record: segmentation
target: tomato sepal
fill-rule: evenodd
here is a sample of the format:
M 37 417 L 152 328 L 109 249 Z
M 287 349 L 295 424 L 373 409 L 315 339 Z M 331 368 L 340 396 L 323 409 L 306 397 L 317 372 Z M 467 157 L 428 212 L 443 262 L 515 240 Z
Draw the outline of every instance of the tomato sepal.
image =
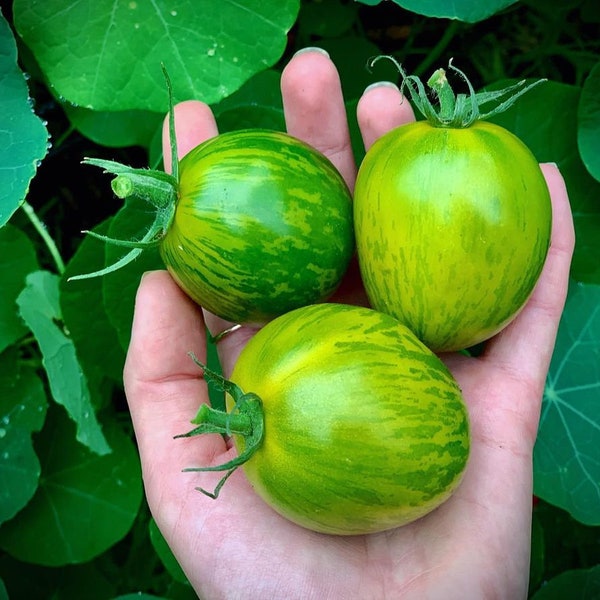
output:
M 467 86 L 469 94 L 455 94 L 446 77 L 446 70 L 442 68 L 436 70 L 428 80 L 427 84 L 439 101 L 439 109 L 435 108 L 428 96 L 425 86 L 419 77 L 414 75 L 408 75 L 397 60 L 391 55 L 382 55 L 370 60 L 370 67 L 383 58 L 389 60 L 395 65 L 402 79 L 401 90 L 408 89 L 411 100 L 419 111 L 431 125 L 436 127 L 467 128 L 477 121 L 486 119 L 502 112 L 509 108 L 522 95 L 547 79 L 542 79 L 529 83 L 524 80 L 499 90 L 491 91 L 476 92 L 466 74 L 452 64 L 452 60 L 449 61 L 448 68 L 459 76 Z M 501 102 L 497 106 L 486 112 L 481 112 L 481 107 L 491 102 Z
M 236 457 L 220 465 L 184 468 L 182 472 L 226 471 L 212 492 L 201 487 L 195 489 L 214 499 L 218 498 L 220 491 L 227 480 L 235 470 L 249 460 L 261 445 L 264 435 L 264 418 L 261 399 L 254 393 L 246 393 L 236 384 L 213 371 L 197 359 L 193 353 L 189 353 L 190 357 L 203 371 L 204 380 L 230 395 L 234 401 L 234 405 L 230 412 L 213 408 L 206 404 L 202 404 L 192 423 L 199 425 L 187 433 L 177 435 L 175 438 L 185 438 L 208 433 L 217 433 L 229 436 L 234 435 L 241 436 L 244 440 L 244 450 Z
M 132 250 L 116 262 L 97 271 L 70 277 L 67 281 L 73 281 L 93 278 L 109 274 L 125 266 L 137 258 L 143 250 L 159 245 L 164 238 L 175 216 L 179 185 L 179 167 L 177 143 L 175 134 L 174 105 L 171 81 L 165 66 L 161 63 L 167 89 L 169 110 L 168 117 L 172 170 L 171 174 L 159 170 L 134 168 L 116 161 L 94 158 L 85 158 L 81 163 L 98 167 L 115 176 L 111 183 L 111 187 L 115 195 L 121 199 L 135 196 L 153 205 L 156 210 L 155 219 L 147 232 L 141 240 L 124 240 L 98 234 L 87 229 L 81 232 L 104 242 L 119 246 L 132 248 Z

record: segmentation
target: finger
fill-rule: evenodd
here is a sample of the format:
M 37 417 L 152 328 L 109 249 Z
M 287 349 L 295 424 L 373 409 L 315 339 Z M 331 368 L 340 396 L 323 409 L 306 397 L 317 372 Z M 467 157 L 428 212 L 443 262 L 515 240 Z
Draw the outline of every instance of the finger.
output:
M 137 291 L 131 339 L 124 370 L 124 384 L 134 423 L 141 425 L 143 431 L 150 431 L 155 424 L 160 431 L 171 423 L 177 422 L 177 431 L 168 433 L 181 433 L 181 427 L 186 428 L 199 406 L 199 398 L 205 387 L 199 367 L 193 362 L 188 353 L 193 352 L 201 361 L 205 361 L 205 332 L 200 310 L 175 283 L 166 271 L 157 271 L 145 274 Z M 187 393 L 181 398 L 176 397 L 181 385 L 186 386 Z
M 353 189 L 356 169 L 354 160 L 341 85 L 337 69 L 325 51 L 309 48 L 294 55 L 283 71 L 281 79 L 281 88 L 287 129 L 290 134 L 306 142 L 327 156 L 338 170 L 350 188 Z
M 204 103 L 192 100 L 177 104 L 174 108 L 176 139 L 179 159 L 203 141 L 217 135 L 218 131 L 214 116 L 210 108 Z M 163 156 L 165 171 L 172 172 L 169 127 L 169 120 L 168 115 L 163 122 L 162 135 Z
M 190 466 L 189 454 L 193 446 L 195 450 L 194 463 L 203 458 L 208 461 L 220 450 L 225 450 L 220 436 L 209 436 L 200 444 L 190 445 L 190 440 L 173 440 L 174 436 L 188 431 L 201 403 L 207 402 L 207 391 L 201 370 L 188 356 L 188 352 L 193 351 L 201 361 L 205 361 L 205 331 L 201 311 L 174 282 L 166 271 L 155 271 L 144 276 L 137 292 L 131 340 L 124 370 L 124 386 L 136 435 L 148 490 L 161 493 L 153 488 L 155 481 L 170 475 L 177 477 L 181 468 Z
M 542 272 L 530 299 L 515 320 L 488 344 L 484 357 L 517 373 L 525 369 L 543 385 L 554 347 L 559 322 L 567 295 L 570 266 L 575 242 L 574 226 L 565 183 L 556 166 L 546 164 L 541 166 L 550 191 L 553 210 L 553 222 L 549 252 Z
M 397 86 L 390 82 L 379 82 L 368 87 L 363 94 L 357 106 L 357 119 L 362 134 L 365 150 L 368 150 L 375 141 L 384 134 L 397 127 L 415 121 L 414 112 L 408 100 L 404 98 Z

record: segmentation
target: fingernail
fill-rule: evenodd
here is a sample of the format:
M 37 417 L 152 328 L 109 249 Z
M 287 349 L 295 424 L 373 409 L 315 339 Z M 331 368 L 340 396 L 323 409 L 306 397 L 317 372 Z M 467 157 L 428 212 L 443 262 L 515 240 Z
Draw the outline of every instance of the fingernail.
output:
M 319 53 L 328 58 L 330 58 L 330 56 L 328 52 L 322 48 L 318 47 L 305 47 L 295 52 L 294 56 L 297 56 L 306 53 L 314 52 Z
M 399 90 L 398 86 L 394 83 L 390 81 L 380 81 L 373 83 L 366 87 L 364 91 L 364 93 L 368 93 L 367 92 L 377 88 L 385 88 L 385 87 L 394 89 L 399 91 Z

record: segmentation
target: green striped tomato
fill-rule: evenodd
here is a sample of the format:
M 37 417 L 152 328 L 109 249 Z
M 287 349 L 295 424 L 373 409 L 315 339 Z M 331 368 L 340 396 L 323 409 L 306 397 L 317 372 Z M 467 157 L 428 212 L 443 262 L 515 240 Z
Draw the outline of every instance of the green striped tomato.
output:
M 432 126 L 426 120 L 399 127 L 380 138 L 367 153 L 359 171 L 355 191 L 354 214 L 358 256 L 364 285 L 373 307 L 394 316 L 411 328 L 419 338 L 435 351 L 455 350 L 471 346 L 494 335 L 513 319 L 529 297 L 541 272 L 550 243 L 551 205 L 547 186 L 536 159 L 523 143 L 504 128 L 481 120 L 465 128 Z
M 264 130 L 244 130 L 222 134 L 199 145 L 180 160 L 178 198 L 174 217 L 160 245 L 161 256 L 171 274 L 188 295 L 203 307 L 228 320 L 243 323 L 263 323 L 278 315 L 303 305 L 323 301 L 334 292 L 345 272 L 354 249 L 351 197 L 345 182 L 327 158 L 306 144 L 284 133 Z
M 307 529 L 334 534 L 363 534 L 399 527 L 428 513 L 450 497 L 460 481 L 468 459 L 470 441 L 468 418 L 458 385 L 443 363 L 396 319 L 370 309 L 342 304 L 325 303 L 296 309 L 270 322 L 250 340 L 240 355 L 230 379 L 246 394 L 255 394 L 261 399 L 264 428 L 263 440 L 242 468 L 257 493 L 280 514 Z M 246 437 L 233 436 L 240 456 L 246 449 Z M 228 408 L 233 409 L 233 400 L 228 396 Z

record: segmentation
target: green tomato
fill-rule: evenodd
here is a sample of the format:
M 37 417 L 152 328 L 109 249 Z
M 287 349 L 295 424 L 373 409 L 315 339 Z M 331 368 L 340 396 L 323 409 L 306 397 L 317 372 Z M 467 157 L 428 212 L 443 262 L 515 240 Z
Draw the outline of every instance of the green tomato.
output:
M 358 173 L 354 203 L 355 230 L 360 268 L 366 290 L 373 307 L 394 316 L 413 330 L 422 341 L 435 351 L 457 350 L 471 346 L 496 334 L 516 316 L 531 294 L 540 274 L 549 248 L 552 212 L 547 185 L 535 157 L 519 139 L 505 129 L 482 120 L 463 128 L 433 126 L 426 120 L 396 128 L 378 140 L 367 153 Z
M 371 533 L 401 526 L 425 515 L 449 498 L 460 482 L 467 462 L 470 444 L 468 416 L 459 387 L 443 363 L 404 326 L 390 316 L 362 307 L 329 303 L 300 308 L 271 321 L 252 338 L 241 353 L 230 379 L 235 391 L 226 387 L 229 414 L 221 419 L 232 433 L 240 458 L 237 463 L 191 470 L 228 470 L 240 463 L 256 493 L 281 515 L 302 526 L 320 532 L 343 535 Z M 213 410 L 204 406 L 195 422 L 200 424 L 197 433 L 207 432 L 205 416 Z M 251 425 L 244 434 L 240 432 L 249 419 Z
M 131 262 L 146 248 L 158 246 L 163 262 L 181 288 L 198 304 L 226 320 L 246 324 L 262 324 L 289 310 L 328 299 L 338 287 L 354 253 L 353 215 L 351 194 L 341 175 L 325 156 L 300 140 L 282 132 L 255 129 L 229 132 L 205 141 L 178 161 L 176 142 L 171 147 L 174 173 L 134 168 L 101 159 L 86 159 L 86 163 L 100 167 L 117 177 L 111 182 L 114 193 L 122 199 L 134 195 L 150 203 L 155 211 L 154 221 L 140 240 L 119 240 L 89 232 L 104 241 L 133 249 L 117 262 L 96 272 L 75 276 L 70 279 L 81 279 L 108 274 Z M 175 140 L 174 124 L 170 123 L 171 139 Z
M 333 293 L 342 279 L 354 250 L 351 196 L 343 179 L 328 159 L 306 144 L 284 133 L 264 130 L 245 130 L 222 134 L 203 143 L 190 152 L 179 162 L 178 197 L 174 216 L 160 245 L 160 253 L 167 268 L 184 291 L 201 306 L 228 320 L 243 323 L 262 323 L 297 307 L 325 300 Z

